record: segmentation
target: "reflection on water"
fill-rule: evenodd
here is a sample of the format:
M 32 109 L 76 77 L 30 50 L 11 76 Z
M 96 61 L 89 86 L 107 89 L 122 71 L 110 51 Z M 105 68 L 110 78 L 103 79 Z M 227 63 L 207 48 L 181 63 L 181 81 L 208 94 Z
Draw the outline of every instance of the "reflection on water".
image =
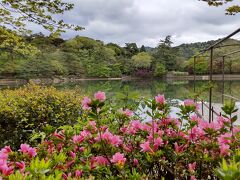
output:
M 194 81 L 167 81 L 160 79 L 142 79 L 140 80 L 125 81 L 117 80 L 93 80 L 91 81 L 87 80 L 74 83 L 70 83 L 56 84 L 54 86 L 59 89 L 77 89 L 81 94 L 86 95 L 90 95 L 99 90 L 107 92 L 108 97 L 111 97 L 115 95 L 115 93 L 122 92 L 127 88 L 129 92 L 134 92 L 139 94 L 139 96 L 149 98 L 153 97 L 158 94 L 164 94 L 166 98 L 173 99 L 179 99 L 181 100 L 189 98 L 193 98 L 194 94 Z M 240 81 L 224 81 L 224 93 L 231 95 L 238 98 L 240 97 Z M 209 81 L 196 81 L 195 86 L 195 93 L 199 94 L 204 101 L 208 101 L 208 97 L 209 91 L 208 93 Z M 213 81 L 213 102 L 220 103 L 222 102 L 222 96 L 223 86 L 221 81 Z M 15 86 L 13 85 L 9 88 L 16 88 L 22 85 Z M 0 89 L 8 86 L 4 85 L 5 86 L 0 86 Z
M 138 93 L 142 97 L 151 98 L 158 94 L 164 94 L 166 98 L 173 99 L 178 99 L 183 100 L 189 98 L 194 98 L 194 85 L 193 81 L 165 81 L 160 79 L 156 80 L 144 79 L 146 80 L 136 80 L 124 82 L 125 81 L 84 81 L 76 83 L 64 84 L 55 85 L 59 89 L 71 89 L 76 88 L 80 90 L 84 95 L 90 95 L 99 90 L 106 92 L 109 97 L 113 96 L 117 92 L 123 92 L 126 87 L 128 87 L 128 91 Z M 224 94 L 230 94 L 235 97 L 240 97 L 240 81 L 225 81 L 224 86 Z M 208 101 L 209 91 L 209 81 L 196 81 L 195 86 L 195 93 L 199 94 L 199 95 L 204 101 Z M 213 102 L 220 103 L 222 102 L 222 91 L 223 89 L 222 82 L 218 81 L 213 81 Z

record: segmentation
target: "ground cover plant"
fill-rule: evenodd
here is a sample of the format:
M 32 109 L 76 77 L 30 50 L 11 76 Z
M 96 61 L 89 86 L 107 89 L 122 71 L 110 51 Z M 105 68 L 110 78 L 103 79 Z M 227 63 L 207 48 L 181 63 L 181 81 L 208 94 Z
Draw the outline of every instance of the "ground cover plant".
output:
M 225 162 L 231 162 L 231 156 L 236 153 L 240 146 L 239 137 L 240 128 L 233 123 L 238 119 L 232 114 L 237 111 L 232 103 L 223 107 L 223 116 L 219 117 L 213 122 L 209 123 L 196 116 L 194 113 L 198 106 L 193 100 L 186 100 L 179 107 L 180 109 L 179 118 L 173 118 L 169 116 L 170 106 L 165 100 L 164 95 L 159 95 L 152 99 L 144 101 L 144 105 L 148 109 L 144 113 L 151 117 L 153 121 L 147 122 L 138 120 L 135 111 L 125 108 L 121 109 L 117 109 L 107 103 L 105 93 L 100 91 L 95 93 L 93 98 L 84 97 L 82 101 L 82 119 L 78 121 L 75 125 L 67 125 L 59 127 L 52 131 L 44 132 L 46 136 L 38 146 L 32 147 L 28 144 L 21 144 L 19 151 L 13 151 L 10 146 L 4 147 L 0 152 L 0 175 L 2 179 L 116 179 L 192 179 L 215 179 L 218 177 L 224 180 L 225 167 L 219 167 L 223 157 Z

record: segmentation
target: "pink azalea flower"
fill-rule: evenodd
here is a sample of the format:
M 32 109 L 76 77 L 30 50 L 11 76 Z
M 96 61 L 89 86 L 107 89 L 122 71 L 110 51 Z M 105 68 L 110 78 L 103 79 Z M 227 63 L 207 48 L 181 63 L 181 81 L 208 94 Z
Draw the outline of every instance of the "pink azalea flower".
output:
M 84 97 L 81 103 L 82 103 L 82 107 L 84 110 L 88 110 L 91 108 L 89 107 L 92 101 L 90 98 L 86 97 Z
M 94 98 L 100 101 L 100 102 L 104 102 L 106 98 L 105 93 L 105 92 L 98 91 L 98 93 L 97 91 L 94 95 Z
M 225 144 L 221 144 L 220 147 L 220 155 L 224 156 L 229 155 L 230 155 L 230 151 L 229 153 L 230 149 L 230 146 Z
M 155 97 L 156 102 L 160 104 L 164 104 L 165 103 L 165 99 L 164 95 L 160 95 L 160 94 Z
M 187 98 L 184 102 L 184 106 L 195 106 L 195 104 L 194 100 L 188 99 Z
M 0 160 L 2 160 L 6 161 L 8 158 L 8 154 L 2 153 L 0 153 Z
M 35 157 L 37 155 L 36 150 L 35 148 L 30 147 L 28 150 L 28 155 L 31 157 Z
M 230 133 L 226 133 L 221 135 L 217 138 L 218 140 L 219 145 L 226 144 L 230 144 L 231 143 L 231 139 L 232 135 Z
M 142 147 L 141 151 L 143 152 L 147 152 L 154 153 L 153 149 L 150 147 L 150 145 L 149 141 L 147 141 L 141 144 L 140 145 L 141 149 Z
M 107 131 L 104 132 L 101 137 L 102 137 L 102 139 L 106 141 L 112 145 L 116 146 L 117 148 L 121 143 L 122 145 L 122 141 L 120 137 L 116 135 L 114 135 L 107 130 Z M 100 140 L 100 136 L 99 135 L 98 140 Z
M 120 137 L 116 135 L 113 135 L 109 140 L 110 144 L 111 144 L 117 147 L 121 144 L 122 144 L 122 141 Z
M 128 117 L 134 116 L 133 115 L 133 111 L 132 111 L 128 109 L 124 110 L 123 113 Z
M 11 175 L 14 171 L 14 167 L 13 166 L 9 166 L 6 164 L 3 166 L 1 166 L 1 170 L 3 175 L 7 176 Z
M 202 121 L 202 119 L 196 115 L 192 115 L 190 118 L 190 120 L 198 123 L 201 121 Z
M 5 146 L 0 152 L 0 153 L 9 154 L 11 151 L 12 153 L 11 147 L 9 146 Z
M 189 138 L 187 139 L 194 141 L 194 140 L 198 140 L 202 137 L 204 136 L 205 132 L 200 128 L 196 126 L 195 126 L 190 130 L 188 132 Z
M 59 132 L 55 131 L 53 134 L 53 136 L 59 139 L 63 139 L 61 140 L 65 139 L 64 135 L 61 131 Z
M 159 137 L 155 139 L 154 142 L 154 148 L 155 150 L 159 147 L 163 145 L 164 145 L 162 138 Z
M 78 179 L 82 176 L 83 172 L 82 170 L 76 170 L 75 173 L 75 178 Z
M 133 166 L 137 166 L 139 163 L 139 162 L 135 157 L 133 161 Z
M 190 173 L 194 172 L 196 168 L 196 162 L 188 164 L 188 169 Z
M 23 153 L 28 153 L 28 149 L 31 147 L 27 144 L 21 144 L 20 147 L 20 151 Z
M 193 174 L 190 178 L 190 180 L 197 180 L 195 176 Z
M 91 134 L 89 131 L 85 130 L 80 133 L 80 135 L 84 138 L 89 138 Z
M 96 126 L 96 122 L 94 121 L 89 121 L 89 125 L 92 129 L 93 131 L 97 130 Z
M 79 144 L 83 142 L 84 141 L 84 137 L 80 135 L 74 135 L 72 138 L 72 139 L 74 143 L 75 144 Z
M 221 127 L 222 127 L 226 126 L 224 125 L 230 123 L 230 119 L 225 118 L 221 116 L 218 116 L 217 119 L 218 124 L 219 123 Z
M 179 154 L 180 153 L 184 152 L 187 146 L 188 145 L 180 145 L 180 147 L 176 141 L 174 144 L 175 152 Z
M 197 110 L 198 108 L 198 104 L 193 101 L 195 100 L 188 99 L 184 101 L 184 106 L 194 106 Z
M 21 173 L 23 173 L 25 170 L 25 162 L 23 161 L 19 162 L 16 162 L 16 166 L 19 168 Z
M 95 160 L 98 165 L 105 166 L 109 164 L 108 159 L 102 156 L 98 156 L 94 158 L 96 159 Z
M 140 121 L 138 120 L 133 120 L 135 121 L 131 121 L 130 124 L 134 129 L 138 130 L 142 128 L 142 125 Z
M 70 151 L 69 154 L 72 158 L 72 159 L 76 159 L 76 153 L 75 153 L 72 151 Z
M 124 154 L 118 152 L 116 153 L 112 156 L 111 162 L 118 165 L 123 166 L 125 164 L 126 160 L 126 157 L 125 159 Z
M 36 150 L 36 149 L 31 147 L 27 144 L 21 144 L 20 147 L 20 151 L 25 154 L 27 154 L 31 157 L 35 157 L 37 155 Z
M 57 146 L 57 150 L 60 152 L 63 148 L 63 144 L 62 143 L 58 143 Z

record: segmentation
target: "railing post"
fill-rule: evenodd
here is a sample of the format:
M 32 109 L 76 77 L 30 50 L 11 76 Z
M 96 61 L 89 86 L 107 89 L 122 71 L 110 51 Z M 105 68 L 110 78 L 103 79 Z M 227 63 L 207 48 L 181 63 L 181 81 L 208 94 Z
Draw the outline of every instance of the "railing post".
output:
M 204 108 L 203 110 L 204 107 L 203 100 L 201 101 L 202 103 L 202 116 L 204 116 Z
M 225 68 L 224 70 L 225 64 L 225 56 L 223 56 L 222 59 L 222 104 L 224 104 L 224 84 L 225 82 L 224 83 L 225 79 Z
M 213 67 L 213 47 L 211 47 L 210 52 L 211 53 L 210 56 L 210 82 L 209 97 L 209 123 L 210 123 L 212 119 L 211 117 L 212 113 L 211 114 L 212 100 L 212 81 Z
M 194 76 L 194 92 L 195 94 L 195 90 L 196 86 L 195 87 L 196 79 L 196 71 L 195 73 L 196 69 L 196 56 L 194 56 L 194 64 L 193 68 Z
M 212 115 L 212 122 L 213 120 L 214 110 L 213 105 L 211 109 L 212 113 L 211 111 Z

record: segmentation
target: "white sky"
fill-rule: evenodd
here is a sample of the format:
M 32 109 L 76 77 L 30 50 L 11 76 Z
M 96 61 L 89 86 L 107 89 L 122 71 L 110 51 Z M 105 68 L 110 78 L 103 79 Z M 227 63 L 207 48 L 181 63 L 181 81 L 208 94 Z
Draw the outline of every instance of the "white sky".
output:
M 92 38 L 101 40 L 105 42 L 113 42 L 122 45 L 127 42 L 136 42 L 139 46 L 143 44 L 147 46 L 156 46 L 160 39 L 162 39 L 167 35 L 171 35 L 175 46 L 184 43 L 198 42 L 217 39 L 225 36 L 240 27 L 240 14 L 233 16 L 226 16 L 225 14 L 224 7 L 209 7 L 205 2 L 201 2 L 197 0 L 71 0 L 69 1 L 75 3 L 75 8 L 71 11 L 66 13 L 58 18 L 63 18 L 65 22 L 77 24 L 86 28 L 86 30 L 78 32 L 68 31 L 62 36 L 65 38 L 71 38 L 76 35 L 92 37 Z M 39 27 L 34 26 L 36 30 L 35 32 L 39 31 Z

